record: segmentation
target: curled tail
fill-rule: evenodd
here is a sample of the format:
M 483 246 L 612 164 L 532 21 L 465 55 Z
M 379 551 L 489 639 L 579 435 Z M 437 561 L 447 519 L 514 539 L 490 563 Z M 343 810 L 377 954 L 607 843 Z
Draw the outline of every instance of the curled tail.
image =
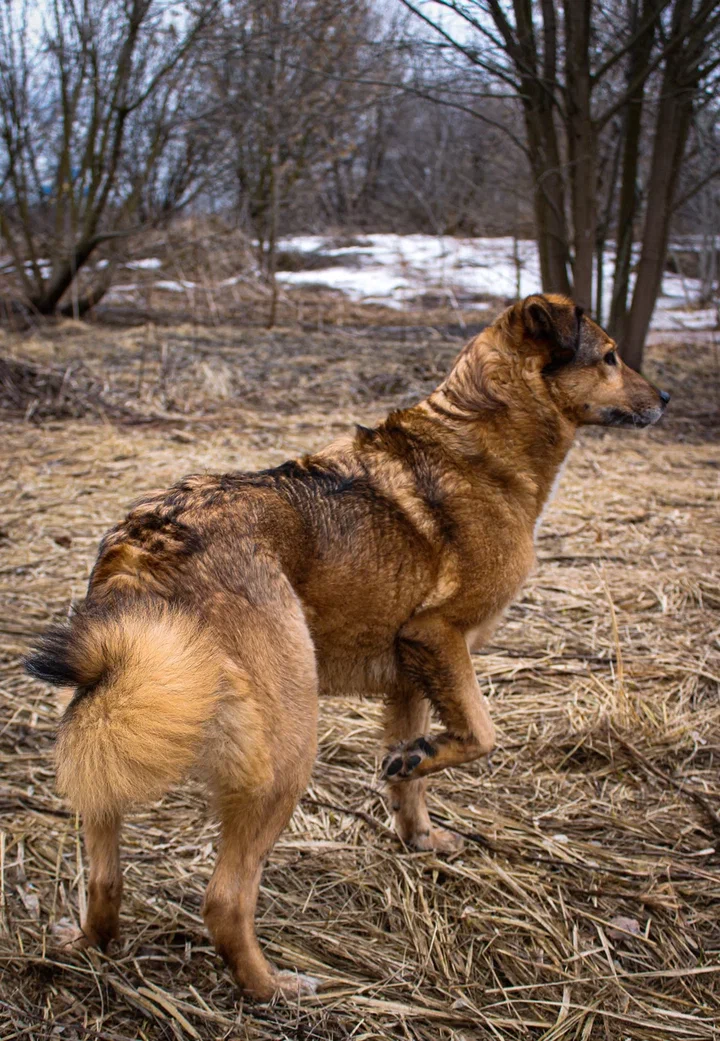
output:
M 130 804 L 158 799 L 172 783 L 178 781 L 198 756 L 206 722 L 212 717 L 222 682 L 219 650 L 197 618 L 163 604 L 145 603 L 138 605 L 130 603 L 101 610 L 81 609 L 68 625 L 50 629 L 38 649 L 24 660 L 27 671 L 39 678 L 60 686 L 77 688 L 60 724 L 56 749 L 58 789 L 77 811 L 96 816 L 120 813 Z

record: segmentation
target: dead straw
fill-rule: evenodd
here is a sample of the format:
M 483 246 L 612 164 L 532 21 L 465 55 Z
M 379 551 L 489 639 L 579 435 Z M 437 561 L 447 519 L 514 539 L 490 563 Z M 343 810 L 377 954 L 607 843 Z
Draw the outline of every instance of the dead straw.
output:
M 212 868 L 216 830 L 193 783 L 127 819 L 123 842 L 126 896 L 123 941 L 111 955 L 69 953 L 62 940 L 79 923 L 87 869 L 77 822 L 54 793 L 51 748 L 58 710 L 50 691 L 21 674 L 17 658 L 34 637 L 81 595 L 99 536 L 136 494 L 192 470 L 261 467 L 325 442 L 354 420 L 366 422 L 428 390 L 459 345 L 447 337 L 356 329 L 309 334 L 292 327 L 270 333 L 226 327 L 117 330 L 68 324 L 5 340 L 6 355 L 45 370 L 80 358 L 108 402 L 145 419 L 143 424 L 110 425 L 105 414 L 46 415 L 34 426 L 11 410 L 2 423 L 0 570 L 0 1029 L 1 1038 L 204 1039 L 438 1039 L 710 1039 L 720 1037 L 720 855 L 718 851 L 720 732 L 718 617 L 720 458 L 708 353 L 702 345 L 660 344 L 650 351 L 650 372 L 675 395 L 667 424 L 651 432 L 591 432 L 581 438 L 540 536 L 538 570 L 476 666 L 499 728 L 500 745 L 487 765 L 450 772 L 431 787 L 433 818 L 467 837 L 465 851 L 449 860 L 403 850 L 393 836 L 377 773 L 380 706 L 345 697 L 323 705 L 318 762 L 311 787 L 268 862 L 258 923 L 264 947 L 276 964 L 319 975 L 324 985 L 318 999 L 260 1009 L 240 1002 L 203 929 L 200 902 Z

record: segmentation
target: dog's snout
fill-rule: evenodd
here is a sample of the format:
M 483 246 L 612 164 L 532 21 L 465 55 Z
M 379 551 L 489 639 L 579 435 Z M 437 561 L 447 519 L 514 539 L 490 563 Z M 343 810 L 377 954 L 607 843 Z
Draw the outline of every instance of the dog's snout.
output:
M 663 405 L 667 405 L 670 400 L 670 394 L 665 391 L 659 391 L 659 396 L 663 404 Z

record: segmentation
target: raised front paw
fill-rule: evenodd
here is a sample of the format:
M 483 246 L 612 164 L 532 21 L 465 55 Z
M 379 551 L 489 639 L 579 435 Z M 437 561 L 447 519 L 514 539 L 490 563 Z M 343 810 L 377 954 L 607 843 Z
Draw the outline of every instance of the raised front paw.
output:
M 420 766 L 425 760 L 434 758 L 438 751 L 432 740 L 425 737 L 421 737 L 410 741 L 401 743 L 393 747 L 383 761 L 381 769 L 381 775 L 383 779 L 393 783 L 412 779 L 417 774 Z

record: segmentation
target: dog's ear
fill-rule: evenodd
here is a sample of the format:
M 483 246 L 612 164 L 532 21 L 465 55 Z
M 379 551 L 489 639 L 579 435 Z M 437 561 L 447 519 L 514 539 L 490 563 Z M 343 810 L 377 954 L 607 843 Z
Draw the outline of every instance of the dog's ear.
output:
M 520 305 L 520 313 L 525 339 L 542 344 L 549 351 L 549 366 L 558 367 L 571 361 L 576 355 L 579 346 L 583 309 L 562 298 L 551 298 L 538 294 L 526 298 Z

